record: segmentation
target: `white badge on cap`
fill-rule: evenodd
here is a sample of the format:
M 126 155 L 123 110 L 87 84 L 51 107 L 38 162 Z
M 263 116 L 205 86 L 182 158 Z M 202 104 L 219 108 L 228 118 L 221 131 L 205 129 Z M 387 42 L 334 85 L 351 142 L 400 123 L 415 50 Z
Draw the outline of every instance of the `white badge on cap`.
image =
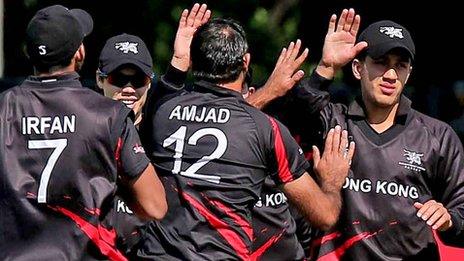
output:
M 391 38 L 397 37 L 401 39 L 405 38 L 404 37 L 402 33 L 402 28 L 396 28 L 392 26 L 384 26 L 379 28 L 380 33 L 383 33 Z
M 118 42 L 120 43 L 115 43 L 115 49 L 119 50 L 126 54 L 129 52 L 133 52 L 135 54 L 139 53 L 138 52 L 138 47 L 137 49 L 138 43 L 126 42 Z

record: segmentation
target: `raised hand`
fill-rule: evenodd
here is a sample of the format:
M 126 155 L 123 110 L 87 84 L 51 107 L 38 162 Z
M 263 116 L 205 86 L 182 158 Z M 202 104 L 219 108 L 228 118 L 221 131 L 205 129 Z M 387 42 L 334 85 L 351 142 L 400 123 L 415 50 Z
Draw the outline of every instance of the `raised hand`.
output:
M 195 3 L 191 10 L 185 9 L 182 13 L 179 21 L 179 25 L 177 31 L 174 43 L 174 53 L 171 61 L 171 65 L 182 71 L 187 71 L 190 65 L 190 48 L 193 36 L 197 29 L 204 24 L 210 19 L 211 15 L 211 11 L 208 9 L 206 4 L 201 4 Z
M 357 54 L 367 47 L 367 43 L 363 41 L 356 44 L 355 43 L 360 24 L 360 16 L 356 14 L 354 9 L 350 8 L 349 10 L 345 9 L 343 10 L 337 24 L 337 17 L 334 13 L 330 19 L 327 33 L 325 39 L 323 48 L 322 57 L 315 72 L 328 79 L 332 79 L 335 74 L 335 72 L 352 60 Z
M 285 95 L 296 83 L 302 79 L 304 75 L 304 70 L 298 70 L 307 57 L 309 52 L 307 48 L 300 54 L 301 45 L 301 41 L 297 39 L 296 43 L 292 42 L 289 44 L 288 48 L 283 48 L 277 61 L 274 69 L 264 86 L 255 93 L 247 98 L 248 102 L 257 108 L 261 108 L 269 102 L 278 97 Z
M 354 154 L 355 146 L 354 142 L 348 142 L 348 134 L 346 130 L 342 131 L 340 126 L 336 125 L 335 129 L 331 129 L 328 133 L 325 143 L 324 154 L 320 157 L 320 152 L 316 146 L 313 146 L 314 170 L 319 178 L 321 188 L 326 191 L 339 191 L 342 187 L 349 170 L 351 161 Z
M 417 216 L 427 223 L 427 225 L 431 226 L 434 230 L 444 231 L 448 229 L 452 226 L 451 216 L 446 208 L 440 203 L 434 200 L 430 200 L 423 204 L 418 202 L 414 202 L 414 208 L 418 209 Z

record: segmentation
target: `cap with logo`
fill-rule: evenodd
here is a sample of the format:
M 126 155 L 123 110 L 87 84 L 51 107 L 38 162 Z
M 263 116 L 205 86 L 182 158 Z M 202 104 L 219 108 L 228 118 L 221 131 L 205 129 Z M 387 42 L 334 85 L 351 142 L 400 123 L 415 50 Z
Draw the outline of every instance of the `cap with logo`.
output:
M 397 48 L 404 49 L 410 56 L 413 61 L 415 57 L 415 46 L 410 34 L 408 30 L 404 27 L 392 21 L 388 20 L 384 20 L 382 21 L 376 22 L 368 26 L 358 37 L 357 42 L 364 41 L 368 43 L 368 46 L 366 50 L 367 55 L 373 58 L 378 58 L 384 55 L 393 49 Z
M 128 34 L 121 34 L 108 39 L 100 55 L 99 62 L 99 70 L 105 74 L 109 74 L 122 65 L 129 64 L 136 66 L 138 68 L 148 76 L 153 78 L 153 64 L 151 55 L 142 39 L 136 36 Z
M 30 59 L 34 64 L 38 64 L 50 66 L 58 65 L 71 59 L 81 44 L 85 36 L 91 33 L 93 26 L 93 21 L 91 16 L 85 11 L 81 9 L 69 9 L 60 5 L 53 5 L 39 10 L 31 20 L 28 25 L 26 32 L 26 49 Z

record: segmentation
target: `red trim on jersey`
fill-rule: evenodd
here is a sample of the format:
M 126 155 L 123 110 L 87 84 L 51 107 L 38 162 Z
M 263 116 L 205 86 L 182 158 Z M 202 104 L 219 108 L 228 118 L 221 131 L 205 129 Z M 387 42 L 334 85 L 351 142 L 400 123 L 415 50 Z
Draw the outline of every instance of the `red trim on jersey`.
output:
M 274 142 L 276 156 L 278 164 L 278 173 L 279 177 L 283 183 L 287 183 L 288 182 L 293 181 L 293 177 L 290 171 L 287 157 L 286 152 L 285 145 L 282 138 L 280 129 L 277 123 L 273 118 L 269 117 L 270 121 L 272 125 L 273 131 L 275 135 L 275 144 Z
M 254 261 L 259 260 L 264 253 L 266 251 L 273 245 L 278 241 L 280 240 L 280 239 L 283 235 L 285 231 L 285 230 L 286 229 L 282 230 L 280 234 L 276 235 L 274 235 L 265 243 L 252 253 L 250 257 L 250 261 Z
M 325 235 L 322 237 L 314 240 L 312 244 L 312 248 L 313 247 L 319 246 L 329 241 L 339 237 L 342 234 L 339 232 L 333 232 L 333 233 Z
M 88 222 L 78 215 L 64 208 L 60 207 L 52 207 L 52 208 L 73 220 L 76 224 L 96 245 L 103 255 L 107 256 L 110 260 L 121 261 L 127 261 L 127 259 L 122 253 L 117 250 L 115 246 L 116 238 L 116 234 L 115 229 L 109 230 L 100 225 L 96 226 Z
M 222 203 L 222 202 L 215 200 L 208 199 L 210 203 L 222 210 L 231 218 L 235 221 L 235 223 L 239 225 L 244 231 L 251 241 L 253 238 L 253 230 L 251 225 L 247 221 L 237 214 L 231 209 Z
M 121 173 L 122 168 L 121 153 L 123 142 L 122 138 L 120 137 L 119 136 L 117 143 L 117 145 L 115 151 L 115 157 L 117 165 L 117 169 L 118 173 Z
M 343 256 L 347 249 L 349 248 L 357 242 L 364 239 L 367 239 L 377 234 L 377 232 L 372 233 L 366 232 L 364 232 L 352 237 L 344 242 L 341 246 L 330 252 L 318 258 L 317 261 L 329 261 L 340 260 L 341 256 Z
M 237 255 L 243 260 L 249 260 L 249 254 L 247 246 L 241 237 L 236 232 L 232 230 L 230 226 L 210 212 L 206 207 L 202 205 L 202 203 L 196 200 L 196 199 L 184 192 L 181 192 L 182 196 L 194 207 L 198 210 L 201 215 L 209 222 L 212 227 L 216 229 L 221 236 L 225 239 L 236 252 Z

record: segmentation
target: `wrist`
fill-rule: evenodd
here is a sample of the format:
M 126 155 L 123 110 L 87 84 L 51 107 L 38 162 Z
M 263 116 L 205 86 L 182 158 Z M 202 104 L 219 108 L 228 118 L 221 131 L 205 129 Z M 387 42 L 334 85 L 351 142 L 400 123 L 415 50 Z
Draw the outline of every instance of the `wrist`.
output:
M 171 60 L 171 65 L 177 69 L 184 72 L 187 72 L 190 66 L 190 59 L 185 57 L 173 55 L 172 59 Z
M 321 61 L 320 61 L 315 70 L 319 75 L 327 79 L 327 80 L 331 80 L 334 78 L 336 71 L 337 73 L 338 68 L 335 68 L 334 66 L 326 64 Z

